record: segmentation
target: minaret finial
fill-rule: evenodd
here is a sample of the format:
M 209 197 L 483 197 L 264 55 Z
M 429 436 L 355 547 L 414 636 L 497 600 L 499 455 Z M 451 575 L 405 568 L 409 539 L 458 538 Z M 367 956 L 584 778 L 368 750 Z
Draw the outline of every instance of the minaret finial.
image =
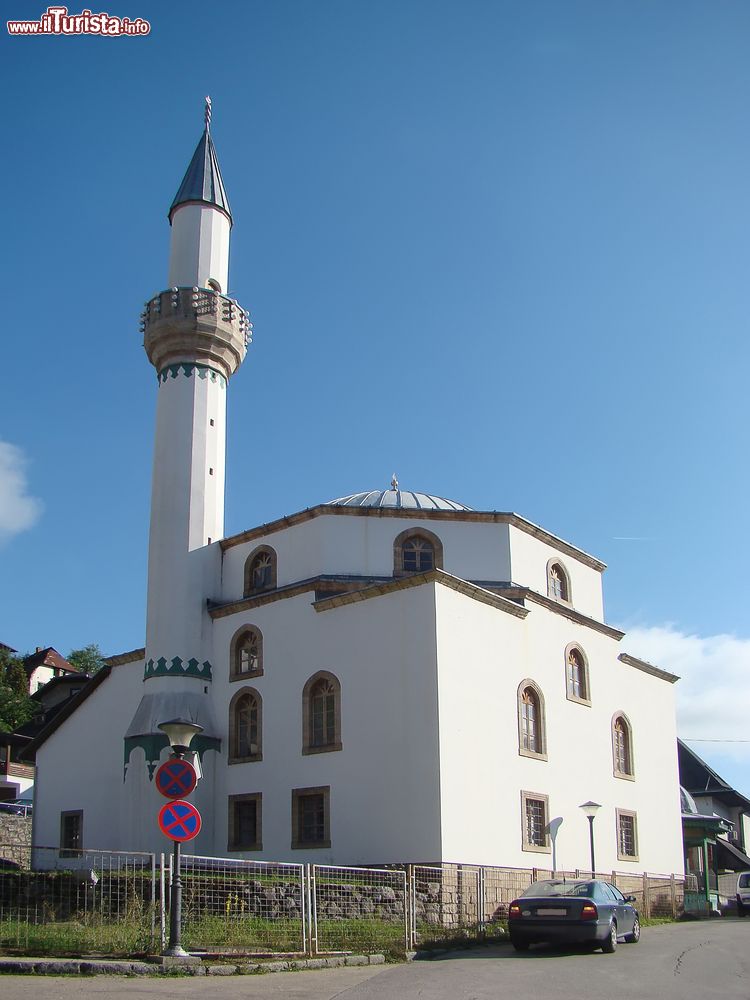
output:
M 210 127 L 211 118 L 211 114 L 212 104 L 210 96 L 206 96 L 205 99 L 205 112 L 204 110 L 205 126 L 206 130 L 208 131 Z

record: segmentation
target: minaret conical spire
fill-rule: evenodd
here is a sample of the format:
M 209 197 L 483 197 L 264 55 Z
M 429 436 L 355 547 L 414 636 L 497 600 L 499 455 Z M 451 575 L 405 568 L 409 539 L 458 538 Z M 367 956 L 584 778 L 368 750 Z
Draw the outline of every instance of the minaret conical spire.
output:
M 174 213 L 179 206 L 186 204 L 203 204 L 213 206 L 223 212 L 232 224 L 231 210 L 219 167 L 216 151 L 210 135 L 211 107 L 211 97 L 206 97 L 204 117 L 205 121 L 204 130 L 168 214 L 169 219 L 172 224 Z

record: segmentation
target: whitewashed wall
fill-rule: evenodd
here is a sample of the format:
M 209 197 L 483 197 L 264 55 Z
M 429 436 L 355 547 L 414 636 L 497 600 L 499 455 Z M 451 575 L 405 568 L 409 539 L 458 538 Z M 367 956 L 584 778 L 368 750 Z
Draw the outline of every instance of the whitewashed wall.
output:
M 264 638 L 264 675 L 248 681 L 263 697 L 263 761 L 225 766 L 217 777 L 217 852 L 227 853 L 227 795 L 248 792 L 263 792 L 263 852 L 237 852 L 237 856 L 353 864 L 421 859 L 439 853 L 439 813 L 434 620 L 434 595 L 431 587 L 423 587 L 320 613 L 311 608 L 312 595 L 304 595 L 220 620 L 216 624 L 216 663 L 224 650 L 224 660 L 214 682 L 214 695 L 226 705 L 242 682 L 228 683 L 228 649 L 232 635 L 244 623 L 260 627 Z M 302 756 L 302 690 L 307 679 L 319 670 L 331 671 L 341 682 L 343 750 Z M 291 789 L 330 785 L 332 848 L 305 851 L 291 849 Z
M 547 566 L 550 559 L 562 563 L 568 574 L 571 585 L 571 603 L 574 608 L 597 620 L 604 621 L 602 576 L 599 571 L 588 566 L 571 555 L 560 551 L 553 546 L 514 526 L 510 526 L 511 571 L 513 581 L 545 595 L 547 594 Z
M 521 850 L 521 790 L 549 796 L 549 818 L 563 817 L 555 848 L 558 868 L 585 868 L 589 863 L 588 823 L 578 806 L 590 798 L 603 804 L 595 822 L 598 867 L 604 870 L 682 872 L 682 856 L 673 694 L 672 685 L 619 662 L 617 642 L 536 606 L 523 622 L 443 588 L 437 589 L 443 851 L 446 859 L 525 867 L 550 865 L 551 856 Z M 548 760 L 523 757 L 518 750 L 517 693 L 521 681 L 531 677 L 544 693 Z M 588 658 L 591 682 L 591 708 L 566 699 L 564 651 L 571 641 L 579 641 Z M 614 712 L 624 710 L 633 727 L 635 781 L 613 777 L 611 723 Z M 618 861 L 614 811 L 619 808 L 638 812 L 639 861 Z

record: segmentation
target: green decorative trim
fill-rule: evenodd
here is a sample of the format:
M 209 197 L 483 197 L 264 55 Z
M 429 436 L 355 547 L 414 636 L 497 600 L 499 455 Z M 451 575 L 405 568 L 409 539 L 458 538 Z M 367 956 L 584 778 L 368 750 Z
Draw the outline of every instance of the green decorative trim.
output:
M 124 763 L 123 782 L 126 778 L 132 752 L 139 747 L 144 750 L 148 772 L 149 781 L 153 781 L 154 774 L 159 763 L 161 754 L 164 748 L 168 746 L 168 741 L 166 735 L 159 733 L 153 733 L 133 737 L 129 737 L 124 740 Z M 221 740 L 216 737 L 201 735 L 194 736 L 190 748 L 198 753 L 199 758 L 202 762 L 206 752 L 210 750 L 221 752 Z
M 202 665 L 194 657 L 185 662 L 179 657 L 174 657 L 168 662 L 163 656 L 156 660 L 150 659 L 145 663 L 144 680 L 150 677 L 163 676 L 178 676 L 182 677 L 189 676 L 210 681 L 212 680 L 212 667 L 209 661 L 204 661 Z
M 158 379 L 159 383 L 164 383 L 169 378 L 175 379 L 181 374 L 186 377 L 190 377 L 194 375 L 202 379 L 208 379 L 213 382 L 218 382 L 222 387 L 226 388 L 226 379 L 224 375 L 206 365 L 195 363 L 178 363 L 167 366 L 158 373 Z

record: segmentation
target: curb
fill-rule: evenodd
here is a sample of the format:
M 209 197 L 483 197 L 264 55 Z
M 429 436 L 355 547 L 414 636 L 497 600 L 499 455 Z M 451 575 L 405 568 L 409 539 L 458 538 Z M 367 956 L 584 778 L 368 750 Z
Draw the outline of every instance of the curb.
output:
M 156 964 L 145 961 L 24 958 L 0 958 L 0 975 L 56 975 L 81 976 L 104 975 L 141 976 L 171 976 L 177 975 L 200 976 L 257 975 L 300 970 L 385 964 L 385 955 L 373 954 L 263 962 L 239 962 L 232 964 L 190 964 L 180 967 L 161 968 Z

